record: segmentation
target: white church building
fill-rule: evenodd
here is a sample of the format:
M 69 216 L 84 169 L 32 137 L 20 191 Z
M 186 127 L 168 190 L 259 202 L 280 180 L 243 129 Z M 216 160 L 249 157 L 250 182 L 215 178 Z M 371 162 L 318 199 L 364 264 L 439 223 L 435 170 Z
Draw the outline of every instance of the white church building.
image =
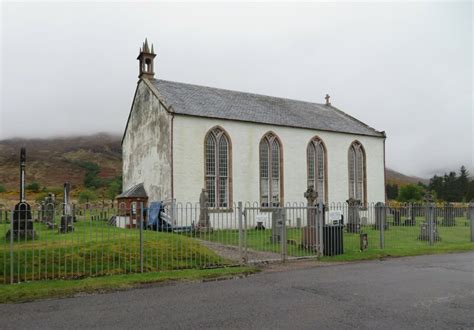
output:
M 363 204 L 385 201 L 385 132 L 376 130 L 331 105 L 328 95 L 324 104 L 307 102 L 156 79 L 154 75 L 154 52 L 145 41 L 139 55 L 139 79 L 122 141 L 123 163 L 123 185 L 124 197 L 128 192 L 139 191 L 146 195 L 148 202 L 175 199 L 181 202 L 198 202 L 202 188 L 206 189 L 211 207 L 223 209 L 231 208 L 234 202 L 257 202 L 263 207 L 305 202 L 304 193 L 311 184 L 318 193 L 318 200 L 326 203 L 343 202 L 351 198 L 360 199 Z

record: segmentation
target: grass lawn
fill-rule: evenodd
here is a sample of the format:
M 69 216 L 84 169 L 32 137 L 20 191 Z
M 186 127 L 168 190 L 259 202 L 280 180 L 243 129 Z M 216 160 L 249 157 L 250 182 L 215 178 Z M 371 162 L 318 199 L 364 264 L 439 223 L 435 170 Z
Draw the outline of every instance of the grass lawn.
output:
M 327 256 L 320 259 L 326 261 L 345 261 L 371 259 L 389 256 L 407 256 L 425 254 L 441 253 L 474 250 L 474 243 L 470 242 L 470 228 L 465 218 L 456 218 L 457 225 L 453 227 L 444 227 L 438 224 L 438 231 L 441 239 L 432 246 L 426 241 L 419 240 L 420 223 L 425 220 L 419 217 L 416 226 L 391 226 L 385 232 L 385 248 L 380 250 L 380 231 L 373 229 L 372 225 L 362 226 L 362 232 L 368 233 L 369 248 L 361 253 L 360 248 L 359 234 L 344 232 L 344 254 L 336 256 Z M 250 249 L 280 253 L 282 245 L 270 243 L 271 229 L 261 230 L 252 229 L 247 231 L 247 245 Z M 287 255 L 291 257 L 312 256 L 316 255 L 313 251 L 301 247 L 301 228 L 287 228 L 288 245 L 287 243 Z M 232 245 L 238 245 L 239 230 L 219 230 L 212 233 L 202 234 L 199 238 Z M 389 217 L 387 221 L 391 224 L 393 220 Z
M 171 281 L 179 281 L 209 279 L 223 277 L 242 275 L 247 275 L 259 271 L 255 268 L 249 267 L 228 267 L 230 268 L 206 269 L 192 269 L 176 271 L 168 271 L 155 273 L 151 273 L 120 275 L 115 275 L 103 277 L 94 277 L 77 280 L 54 280 L 38 281 L 14 284 L 12 285 L 0 284 L 0 303 L 8 303 L 30 301 L 35 299 L 65 297 L 80 293 L 91 293 L 127 289 L 147 284 Z
M 14 242 L 12 259 L 10 255 L 10 242 L 3 239 L 10 224 L 0 224 L 0 283 L 8 283 L 10 279 L 10 262 L 13 261 L 13 269 L 14 281 L 25 281 L 58 278 L 80 278 L 88 276 L 93 276 L 140 272 L 140 235 L 139 230 L 122 229 L 107 225 L 106 221 L 80 221 L 75 223 L 75 231 L 65 234 L 59 234 L 57 229 L 51 231 L 43 224 L 36 222 L 34 226 L 37 236 L 34 240 Z M 144 259 L 144 272 L 220 266 L 229 265 L 228 261 L 220 257 L 197 241 L 184 235 L 158 232 L 143 231 Z

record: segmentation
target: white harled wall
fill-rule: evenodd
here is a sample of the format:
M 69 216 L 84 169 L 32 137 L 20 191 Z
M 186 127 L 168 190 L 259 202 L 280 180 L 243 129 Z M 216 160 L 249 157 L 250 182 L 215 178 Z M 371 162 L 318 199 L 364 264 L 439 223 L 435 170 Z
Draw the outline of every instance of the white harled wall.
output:
M 305 202 L 303 194 L 306 189 L 307 172 L 306 167 L 306 147 L 311 138 L 317 135 L 323 140 L 327 148 L 328 166 L 328 202 L 345 202 L 348 198 L 348 148 L 355 139 L 361 142 L 365 149 L 367 160 L 367 202 L 385 201 L 384 186 L 384 138 L 374 137 L 276 126 L 224 120 L 203 118 L 180 115 L 176 115 L 174 120 L 173 135 L 173 153 L 174 197 L 180 202 L 198 202 L 201 189 L 204 187 L 204 138 L 209 129 L 217 125 L 223 127 L 229 135 L 232 143 L 233 177 L 233 202 L 244 201 L 259 202 L 259 142 L 263 135 L 269 131 L 273 131 L 279 137 L 283 144 L 284 170 L 284 203 Z

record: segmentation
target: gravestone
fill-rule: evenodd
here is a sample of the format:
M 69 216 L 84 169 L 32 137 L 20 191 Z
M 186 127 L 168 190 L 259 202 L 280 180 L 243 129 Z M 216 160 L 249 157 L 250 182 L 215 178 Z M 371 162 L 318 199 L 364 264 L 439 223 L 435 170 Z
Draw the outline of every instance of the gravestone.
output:
M 452 203 L 445 203 L 443 210 L 443 220 L 442 218 L 441 225 L 444 226 L 454 226 L 456 225 L 455 218 L 455 211 L 454 207 Z
M 385 215 L 386 209 L 383 203 L 379 202 L 375 204 L 375 220 L 374 229 L 376 230 L 380 230 L 382 225 L 382 220 L 384 223 L 384 230 L 388 230 L 389 228 L 389 224 L 387 220 L 386 222 L 386 217 Z
M 401 213 L 399 209 L 397 208 L 393 208 L 391 211 L 393 215 L 393 225 L 396 226 L 400 226 L 401 224 Z
M 41 214 L 42 212 L 41 221 L 45 224 L 46 224 L 49 229 L 54 229 L 55 227 L 55 195 L 51 193 L 48 194 L 48 195 L 41 204 Z
M 359 213 L 361 206 L 361 201 L 356 199 L 350 198 L 351 199 L 347 200 L 348 206 L 348 211 L 347 232 L 350 233 L 359 233 L 360 231 L 361 221 Z
M 433 203 L 433 198 L 431 194 L 426 194 L 424 197 L 424 201 L 426 205 L 425 214 L 425 222 L 421 223 L 420 228 L 420 234 L 418 238 L 420 240 L 426 241 L 430 241 L 430 236 L 432 232 L 433 242 L 442 240 L 437 230 L 436 213 L 436 208 Z
M 74 230 L 73 220 L 73 216 L 70 213 L 69 197 L 70 185 L 69 183 L 65 183 L 63 193 L 64 191 L 63 198 L 63 214 L 61 218 L 59 229 L 59 233 L 66 233 L 70 232 Z
M 285 209 L 281 208 L 276 208 L 272 210 L 272 234 L 270 238 L 270 242 L 273 243 L 280 243 L 283 236 L 283 230 L 285 230 L 284 222 L 286 221 L 286 214 Z
M 302 228 L 302 240 L 301 244 L 303 248 L 310 249 L 315 251 L 317 249 L 319 236 L 318 237 L 317 216 L 317 211 L 315 207 L 316 205 L 315 203 L 318 196 L 318 193 L 314 190 L 314 186 L 310 185 L 304 195 L 307 200 L 307 226 Z
M 11 229 L 7 231 L 6 235 L 6 239 L 9 240 L 12 238 L 15 240 L 25 239 L 26 240 L 35 238 L 36 234 L 33 227 L 33 220 L 30 205 L 26 202 L 25 193 L 25 175 L 26 153 L 26 149 L 21 147 L 20 158 L 20 201 L 15 206 L 13 214 L 13 232 Z
M 416 224 L 416 220 L 414 207 L 411 203 L 407 208 L 407 217 L 404 221 L 404 226 L 415 226 Z
M 200 204 L 200 209 L 199 220 L 197 226 L 197 230 L 201 232 L 211 232 L 212 228 L 210 223 L 209 212 L 209 198 L 205 188 L 203 188 L 201 192 L 199 200 Z

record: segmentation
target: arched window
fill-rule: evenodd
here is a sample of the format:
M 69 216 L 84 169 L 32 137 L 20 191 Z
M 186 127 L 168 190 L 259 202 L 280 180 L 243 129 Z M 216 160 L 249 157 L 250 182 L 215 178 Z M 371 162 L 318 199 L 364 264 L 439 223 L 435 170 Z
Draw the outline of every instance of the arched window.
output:
M 221 127 L 215 127 L 208 132 L 205 139 L 205 183 L 209 201 L 209 207 L 228 208 L 231 202 L 230 184 L 231 172 L 231 148 L 230 139 L 226 132 Z
M 320 138 L 314 137 L 309 143 L 307 147 L 307 183 L 308 187 L 312 185 L 314 189 L 318 194 L 317 202 L 327 203 L 327 172 L 326 149 L 324 144 Z
M 349 183 L 349 198 L 357 199 L 361 201 L 362 205 L 364 205 L 366 201 L 366 167 L 365 152 L 363 147 L 358 141 L 354 141 L 349 148 L 348 157 Z
M 282 150 L 280 141 L 276 135 L 270 132 L 268 133 L 261 139 L 259 148 L 260 160 L 260 201 L 262 207 L 277 207 L 282 204 L 283 186 L 282 159 Z

